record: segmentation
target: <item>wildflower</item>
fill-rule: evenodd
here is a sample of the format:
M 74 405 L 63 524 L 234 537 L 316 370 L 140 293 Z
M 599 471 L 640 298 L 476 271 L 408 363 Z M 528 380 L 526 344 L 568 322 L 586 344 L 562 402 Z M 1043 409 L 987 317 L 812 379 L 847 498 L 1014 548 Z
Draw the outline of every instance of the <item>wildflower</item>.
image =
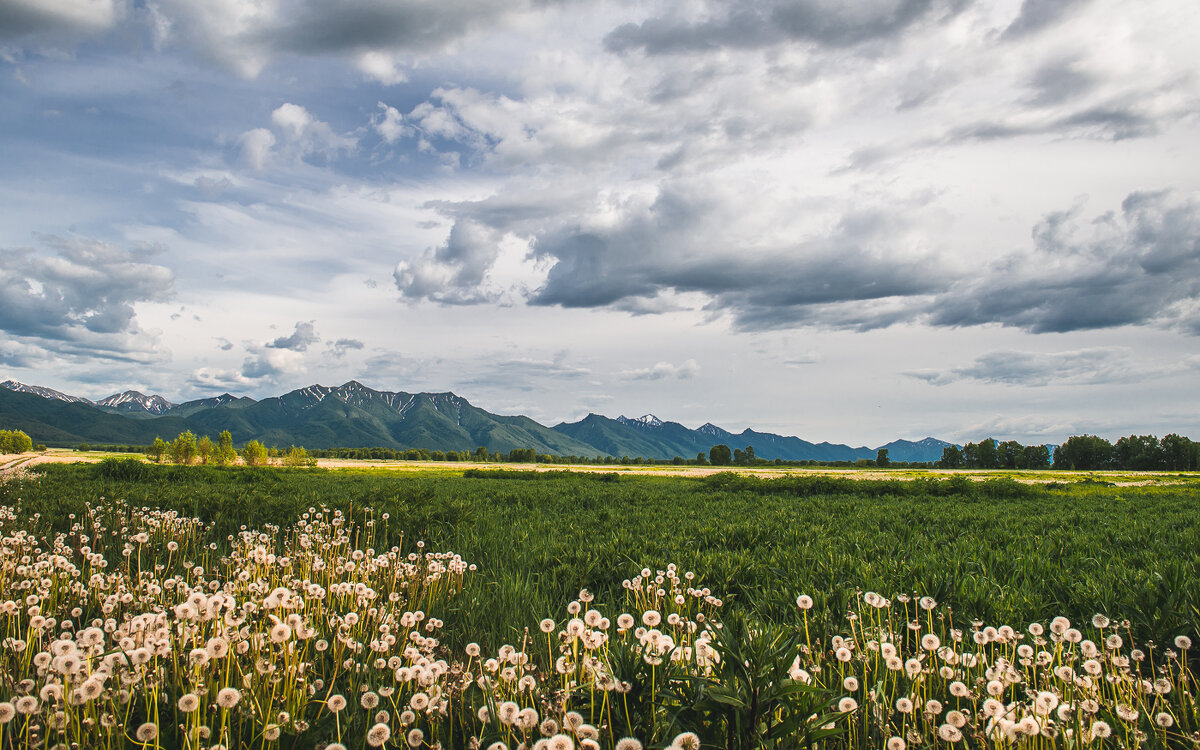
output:
M 177 705 L 180 711 L 184 713 L 190 713 L 194 711 L 199 707 L 200 701 L 198 697 L 192 693 L 187 693 L 179 698 Z
M 540 621 L 539 627 L 542 632 L 548 634 L 554 631 L 555 627 L 555 623 L 553 619 L 549 618 L 546 618 Z
M 633 616 L 627 613 L 623 613 L 617 617 L 617 625 L 619 630 L 627 630 L 633 627 L 635 623 Z
M 488 746 L 488 750 L 509 750 L 507 744 L 502 741 L 497 741 Z
M 558 733 L 559 729 L 558 723 L 553 718 L 547 718 L 540 723 L 539 730 L 543 736 L 550 737 Z
M 956 680 L 950 684 L 949 689 L 952 696 L 962 698 L 968 696 L 970 692 L 969 688 L 962 682 Z
M 1091 734 L 1093 738 L 1108 738 L 1111 734 L 1111 726 L 1103 720 L 1096 720 L 1091 727 Z
M 430 706 L 430 698 L 423 692 L 416 692 L 410 699 L 409 704 L 414 711 L 423 711 Z M 367 697 L 364 694 L 364 699 Z
M 940 726 L 937 731 L 939 738 L 948 742 L 957 742 L 962 740 L 963 736 L 961 731 L 956 727 L 948 723 Z
M 1188 636 L 1184 635 L 1179 635 L 1174 640 L 1175 646 L 1181 650 L 1187 650 L 1191 648 L 1192 642 Z
M 563 718 L 563 728 L 569 732 L 575 732 L 583 725 L 584 721 L 582 715 L 575 711 L 568 711 Z
M 796 603 L 797 607 L 802 610 L 807 610 L 811 609 L 814 603 L 812 597 L 804 594 L 797 596 Z
M 217 705 L 224 709 L 230 709 L 237 705 L 242 695 L 238 689 L 231 687 L 225 687 L 218 691 L 216 699 Z
M 928 651 L 936 651 L 940 645 L 940 640 L 936 634 L 928 633 L 921 638 L 921 646 Z
M 420 746 L 424 740 L 424 732 L 419 728 L 412 728 L 407 734 L 406 739 L 408 746 L 415 748 Z
M 12 703 L 7 701 L 0 702 L 0 724 L 5 724 L 11 721 L 16 715 L 16 709 Z
M 574 750 L 574 741 L 569 735 L 559 733 L 550 738 L 548 744 L 549 750 Z
M 1161 728 L 1167 729 L 1172 727 L 1175 723 L 1172 715 L 1165 712 L 1161 712 L 1155 715 L 1155 723 Z M 0 717 L 0 721 L 4 721 L 2 717 Z
M 376 724 L 367 732 L 366 743 L 372 747 L 380 747 L 386 743 L 391 737 L 391 730 L 387 724 L 381 722 Z
M 1111 623 L 1109 618 L 1101 614 L 1095 614 L 1092 619 L 1092 626 L 1101 629 L 1109 627 Z
M 17 712 L 23 715 L 31 715 L 37 713 L 39 706 L 39 701 L 37 697 L 26 695 L 16 699 L 15 704 L 15 708 Z
M 266 726 L 263 731 L 263 737 L 268 741 L 275 741 L 281 736 L 281 729 L 279 725 L 273 723 Z
M 914 706 L 912 700 L 906 697 L 901 697 L 895 702 L 896 710 L 901 713 L 908 714 L 913 710 Z
M 943 710 L 943 706 L 941 702 L 936 700 L 931 699 L 931 700 L 926 701 L 924 708 L 927 713 L 935 716 L 940 714 Z
M 510 701 L 504 701 L 497 706 L 498 717 L 501 722 L 506 725 L 511 725 L 516 721 L 520 709 L 517 703 Z
M 363 708 L 370 710 L 375 709 L 378 705 L 380 700 L 378 694 L 372 691 L 368 691 L 360 697 L 360 703 Z M 417 697 L 415 694 L 414 699 Z
M 960 729 L 967 724 L 967 717 L 961 711 L 955 710 L 951 710 L 946 715 L 946 723 L 956 728 Z
M 843 686 L 846 691 L 851 692 L 857 691 L 859 687 L 859 681 L 853 676 L 848 676 L 843 681 Z
M 676 736 L 673 740 L 670 747 L 676 750 L 700 750 L 701 744 L 698 735 L 692 732 L 685 732 Z
M 158 726 L 152 722 L 145 722 L 138 727 L 135 733 L 137 740 L 143 743 L 147 743 L 155 739 L 158 735 Z
M 852 656 L 850 649 L 844 646 L 842 646 L 836 650 L 835 655 L 838 660 L 842 662 L 849 662 Z
M 661 622 L 661 616 L 659 612 L 655 610 L 648 610 L 643 613 L 642 621 L 647 627 L 654 628 Z
M 893 736 L 887 741 L 886 748 L 888 750 L 906 750 L 906 743 L 900 736 Z
M 858 707 L 858 702 L 853 698 L 848 696 L 842 698 L 838 703 L 838 711 L 841 712 L 847 713 L 855 711 Z
M 643 750 L 643 744 L 637 739 L 630 737 L 625 737 L 616 743 L 614 750 Z

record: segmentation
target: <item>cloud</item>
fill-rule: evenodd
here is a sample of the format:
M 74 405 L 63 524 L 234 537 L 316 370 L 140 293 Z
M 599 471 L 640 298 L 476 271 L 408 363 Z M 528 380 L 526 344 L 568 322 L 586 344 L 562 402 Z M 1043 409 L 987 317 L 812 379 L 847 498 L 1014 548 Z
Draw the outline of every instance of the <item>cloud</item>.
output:
M 393 274 L 396 286 L 403 298 L 416 299 L 426 298 L 448 304 L 474 304 L 497 299 L 482 288 L 485 275 L 499 256 L 500 233 L 480 222 L 468 220 L 461 220 L 455 222 L 444 244 L 428 251 L 419 260 L 399 262 Z
M 340 359 L 344 357 L 349 350 L 362 350 L 365 346 L 363 342 L 355 339 L 346 338 L 342 338 L 332 342 L 328 342 L 327 346 L 330 350 L 330 354 L 335 358 Z
M 1005 30 L 1002 37 L 1007 40 L 1015 40 L 1039 32 L 1068 18 L 1081 6 L 1085 5 L 1091 0 L 1024 0 L 1017 16 Z
M 568 363 L 568 354 L 560 351 L 550 359 L 527 357 L 496 359 L 488 362 L 486 368 L 475 368 L 479 374 L 457 381 L 463 386 L 478 387 L 497 387 L 505 390 L 536 391 L 544 389 L 547 383 L 570 381 L 577 381 L 592 374 L 590 369 Z
M 928 19 L 943 20 L 958 13 L 967 4 L 961 1 L 939 2 L 935 0 L 889 0 L 885 2 L 850 3 L 839 0 L 760 0 L 736 4 L 706 3 L 708 13 L 702 18 L 654 17 L 641 22 L 624 24 L 612 31 L 605 39 L 606 48 L 620 53 L 638 49 L 650 55 L 690 52 L 706 52 L 723 48 L 745 49 L 771 46 L 788 42 L 805 42 L 825 47 L 840 48 L 897 37 L 910 27 Z
M 216 340 L 218 343 L 218 348 L 222 351 L 229 351 L 233 349 L 234 344 L 227 339 L 221 337 L 217 337 Z
M 255 128 L 244 133 L 238 138 L 239 148 L 239 161 L 243 166 L 256 171 L 264 169 L 272 149 L 276 142 L 275 136 L 270 130 L 263 128 Z
M 324 163 L 354 149 L 357 143 L 356 138 L 336 134 L 328 123 L 318 120 L 304 107 L 288 102 L 280 106 L 272 112 L 271 119 L 274 131 L 264 128 L 255 128 L 245 132 L 238 139 L 239 152 L 238 161 L 242 165 L 258 172 L 268 165 L 273 157 L 278 156 L 287 161 L 297 161 L 304 160 L 317 163 Z
M 1125 347 L 1099 347 L 1061 352 L 1037 352 L 1003 351 L 991 352 L 977 357 L 972 364 L 944 371 L 924 370 L 905 373 L 910 377 L 940 386 L 963 381 L 971 381 L 1014 386 L 1041 387 L 1055 385 L 1100 385 L 1142 382 L 1200 370 L 1200 354 L 1165 364 L 1145 362 Z
M 137 15 L 137 21 L 151 34 L 158 47 L 180 47 L 199 57 L 253 79 L 275 60 L 292 55 L 313 58 L 341 55 L 354 63 L 363 74 L 390 85 L 407 79 L 403 69 L 424 55 L 436 53 L 480 28 L 493 28 L 506 17 L 528 11 L 528 2 L 495 3 L 484 0 L 349 0 L 332 5 L 320 0 L 283 0 L 274 3 L 196 2 L 189 0 L 159 0 Z
M 294 331 L 290 336 L 280 337 L 265 345 L 267 348 L 278 349 L 284 349 L 296 352 L 306 352 L 309 346 L 320 341 L 320 339 L 315 332 L 314 321 L 296 322 Z
M 158 342 L 153 337 L 137 325 L 135 304 L 166 301 L 173 296 L 174 274 L 166 267 L 145 262 L 163 248 L 138 244 L 127 250 L 92 238 L 37 235 L 41 243 L 52 255 L 25 248 L 6 249 L 0 253 L 0 330 L 60 353 L 90 353 L 96 356 L 118 358 L 141 358 L 152 356 Z
M 677 365 L 666 362 L 658 362 L 654 366 L 647 368 L 628 370 L 619 373 L 618 377 L 625 380 L 648 381 L 669 379 L 674 380 L 690 380 L 699 372 L 700 366 L 695 359 L 690 358 Z
M 1164 191 L 1131 193 L 1122 203 L 1120 213 L 1108 212 L 1088 221 L 1083 221 L 1083 205 L 1046 215 L 1034 228 L 1032 250 L 1000 259 L 987 273 L 959 281 L 928 307 L 928 322 L 937 326 L 962 326 L 995 323 L 1041 333 L 1153 324 L 1172 326 L 1200 335 L 1200 194 Z
M 0 39 L 15 38 L 32 34 L 46 34 L 52 36 L 78 35 L 101 32 L 110 28 L 122 17 L 124 4 L 113 0 L 7 0 L 0 4 Z
M 402 137 L 412 134 L 412 128 L 405 124 L 403 115 L 395 108 L 379 102 L 378 107 L 382 111 L 372 118 L 372 126 L 384 141 L 390 144 Z

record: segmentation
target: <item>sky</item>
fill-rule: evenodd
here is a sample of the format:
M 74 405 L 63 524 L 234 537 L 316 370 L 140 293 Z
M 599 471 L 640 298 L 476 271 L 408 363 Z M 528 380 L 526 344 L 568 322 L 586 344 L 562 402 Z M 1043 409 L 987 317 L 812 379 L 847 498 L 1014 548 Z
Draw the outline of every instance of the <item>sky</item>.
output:
M 0 0 L 0 376 L 95 399 L 132 388 L 177 402 L 229 392 L 258 398 L 356 379 L 377 390 L 453 392 L 496 414 L 525 414 L 544 424 L 619 413 L 876 447 L 895 438 L 1059 442 L 1073 434 L 1200 434 L 1200 5 L 1190 0 L 785 0 L 634 2 L 627 0 Z

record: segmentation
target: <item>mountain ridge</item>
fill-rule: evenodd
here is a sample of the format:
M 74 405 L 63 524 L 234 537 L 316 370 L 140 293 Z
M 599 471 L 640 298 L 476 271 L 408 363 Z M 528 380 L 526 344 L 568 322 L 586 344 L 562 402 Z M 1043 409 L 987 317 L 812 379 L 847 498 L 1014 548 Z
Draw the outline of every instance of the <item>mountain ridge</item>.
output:
M 481 446 L 491 451 L 507 452 L 517 448 L 557 455 L 636 457 L 660 459 L 693 458 L 721 442 L 739 450 L 752 446 L 757 457 L 772 460 L 852 461 L 876 458 L 876 449 L 808 440 L 747 429 L 735 434 L 708 422 L 695 429 L 649 414 L 634 418 L 620 416 L 615 419 L 593 413 L 577 421 L 547 427 L 524 415 L 508 416 L 489 413 L 452 392 L 420 393 L 375 390 L 354 379 L 336 387 L 314 384 L 261 400 L 227 394 L 175 404 L 160 395 L 128 390 L 97 401 L 7 379 L 0 386 L 0 424 L 27 425 L 34 440 L 56 442 L 150 443 L 155 437 L 169 438 L 185 429 L 209 435 L 228 429 L 239 442 L 253 440 L 276 445 L 304 445 L 310 448 L 359 447 L 469 451 Z M 928 438 L 921 441 L 895 440 L 885 445 L 891 461 L 935 461 L 949 442 Z

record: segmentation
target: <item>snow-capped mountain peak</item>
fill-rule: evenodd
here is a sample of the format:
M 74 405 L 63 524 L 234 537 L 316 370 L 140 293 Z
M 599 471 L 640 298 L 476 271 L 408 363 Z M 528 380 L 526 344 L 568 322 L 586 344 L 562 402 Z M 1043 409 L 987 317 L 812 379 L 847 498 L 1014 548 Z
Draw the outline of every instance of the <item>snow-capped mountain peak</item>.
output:
M 0 387 L 16 392 L 27 393 L 39 396 L 43 398 L 58 400 L 70 403 L 94 404 L 91 400 L 81 397 L 65 394 L 50 388 L 39 386 L 31 386 L 11 379 L 0 383 Z
M 127 391 L 109 396 L 97 402 L 96 405 L 112 408 L 121 411 L 137 412 L 142 411 L 158 415 L 166 413 L 174 404 L 157 394 L 147 395 L 135 390 L 127 390 Z

